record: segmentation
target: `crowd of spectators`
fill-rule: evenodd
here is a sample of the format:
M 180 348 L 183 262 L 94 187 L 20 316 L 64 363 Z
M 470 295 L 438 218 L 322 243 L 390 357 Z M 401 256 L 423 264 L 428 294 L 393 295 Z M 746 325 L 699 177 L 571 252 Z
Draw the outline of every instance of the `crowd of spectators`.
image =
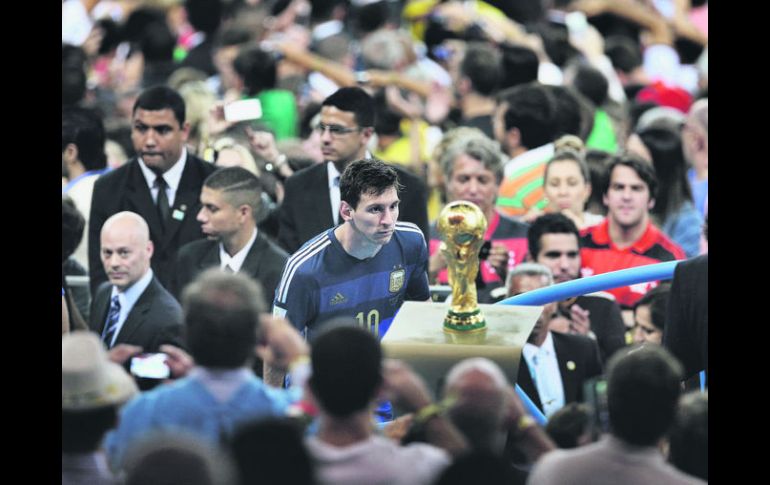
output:
M 708 0 L 62 0 L 62 484 L 202 484 L 700 483 L 708 477 Z M 648 281 L 548 303 L 521 349 L 516 384 L 497 363 L 480 357 L 457 361 L 436 390 L 404 362 L 387 358 L 380 342 L 404 300 L 443 301 L 450 283 L 436 218 L 444 205 L 461 199 L 478 205 L 487 220 L 476 283 L 479 304 L 496 303 L 515 295 L 608 272 L 680 260 L 670 281 Z

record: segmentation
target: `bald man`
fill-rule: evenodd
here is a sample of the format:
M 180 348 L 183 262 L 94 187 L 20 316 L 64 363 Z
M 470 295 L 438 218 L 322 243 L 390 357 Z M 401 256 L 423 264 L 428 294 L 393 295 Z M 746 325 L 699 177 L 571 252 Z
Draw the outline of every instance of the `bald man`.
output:
M 111 348 L 121 343 L 139 346 L 146 352 L 157 352 L 160 345 L 168 343 L 182 347 L 181 332 L 183 319 L 180 305 L 154 276 L 150 263 L 154 248 L 146 221 L 134 212 L 119 212 L 106 220 L 100 232 L 100 258 L 108 280 L 99 286 L 92 301 L 89 325 L 90 329 L 99 334 L 107 347 Z
M 449 411 L 448 416 L 463 434 L 473 449 L 486 449 L 495 453 L 501 453 L 505 442 L 507 432 L 505 420 L 507 411 L 506 403 L 508 382 L 501 369 L 493 362 L 484 358 L 470 358 L 455 364 L 447 374 L 445 386 L 445 395 L 452 395 L 458 398 Z
M 520 464 L 527 462 L 533 463 L 544 453 L 554 449 L 555 445 L 542 428 L 535 425 L 520 399 L 498 365 L 489 359 L 476 357 L 462 360 L 453 366 L 446 375 L 444 396 L 452 396 L 456 398 L 447 415 L 452 423 L 461 431 L 473 450 L 486 450 L 499 455 L 504 455 Z M 525 481 L 526 475 L 514 469 L 514 473 Z

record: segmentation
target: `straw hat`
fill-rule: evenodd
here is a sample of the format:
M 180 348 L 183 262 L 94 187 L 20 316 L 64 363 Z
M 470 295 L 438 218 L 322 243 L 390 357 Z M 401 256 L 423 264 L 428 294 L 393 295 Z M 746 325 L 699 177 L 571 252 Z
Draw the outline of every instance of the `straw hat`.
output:
M 102 343 L 96 334 L 86 331 L 77 331 L 62 336 L 62 409 L 73 411 L 87 410 L 105 406 L 121 404 L 139 392 L 133 379 L 121 366 L 110 361 Z

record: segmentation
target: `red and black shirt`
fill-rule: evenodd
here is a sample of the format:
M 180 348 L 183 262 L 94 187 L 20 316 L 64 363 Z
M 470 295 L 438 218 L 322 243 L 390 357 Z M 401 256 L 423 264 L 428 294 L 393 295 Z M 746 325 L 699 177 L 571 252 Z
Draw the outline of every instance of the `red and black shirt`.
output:
M 582 261 L 581 274 L 585 277 L 624 269 L 686 258 L 685 254 L 681 247 L 668 238 L 662 231 L 650 223 L 641 237 L 631 246 L 621 249 L 617 248 L 610 238 L 608 226 L 610 222 L 606 219 L 599 224 L 585 229 L 581 232 L 581 257 Z M 620 307 L 630 308 L 648 291 L 656 286 L 658 282 L 654 281 L 605 290 L 614 295 Z

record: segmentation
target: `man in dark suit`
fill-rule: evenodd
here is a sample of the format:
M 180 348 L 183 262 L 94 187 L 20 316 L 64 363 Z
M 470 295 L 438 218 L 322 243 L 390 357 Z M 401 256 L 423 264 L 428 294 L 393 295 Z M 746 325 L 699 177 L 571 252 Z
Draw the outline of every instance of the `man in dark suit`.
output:
M 137 214 L 126 211 L 113 215 L 103 225 L 100 241 L 103 268 L 109 280 L 101 285 L 96 292 L 91 307 L 89 326 L 91 330 L 99 334 L 107 347 L 111 348 L 119 344 L 139 345 L 145 352 L 157 352 L 162 344 L 182 345 L 181 337 L 183 316 L 179 303 L 161 286 L 150 267 L 154 246 L 149 237 L 149 229 L 145 221 Z
M 189 131 L 189 123 L 185 122 L 185 103 L 177 92 L 165 86 L 156 86 L 141 93 L 133 108 L 131 138 L 138 156 L 117 169 L 101 176 L 95 183 L 91 205 L 88 250 L 92 294 L 106 278 L 100 259 L 100 231 L 104 221 L 112 215 L 125 210 L 139 213 L 149 225 L 151 239 L 155 248 L 152 259 L 152 267 L 158 280 L 165 288 L 170 284 L 177 251 L 184 243 L 203 238 L 203 234 L 195 217 L 200 207 L 198 201 L 203 180 L 216 169 L 213 165 L 187 153 L 185 146 Z
M 335 92 L 322 103 L 320 122 L 317 129 L 321 132 L 322 151 L 325 161 L 295 173 L 285 182 L 285 195 L 279 211 L 278 243 L 291 254 L 308 240 L 329 228 L 338 224 L 340 203 L 339 186 L 339 177 L 349 163 L 355 160 L 373 157 L 368 153 L 367 145 L 374 131 L 375 105 L 373 98 L 359 87 L 344 87 Z M 394 167 L 398 173 L 399 181 L 403 188 L 400 192 L 400 220 L 416 224 L 427 238 L 428 233 L 427 202 L 427 190 L 425 184 L 416 176 L 398 167 Z
M 708 253 L 677 264 L 675 269 L 669 296 L 666 322 L 663 333 L 663 344 L 680 360 L 684 367 L 686 379 L 692 377 L 702 370 L 708 371 Z
M 585 381 L 602 373 L 602 369 L 598 347 L 595 341 L 585 336 L 552 332 L 548 329 L 551 317 L 557 310 L 557 301 L 545 305 L 541 316 L 532 331 L 522 351 L 517 381 L 522 390 L 528 395 L 539 409 L 548 417 L 567 403 L 583 401 L 583 386 Z M 522 263 L 510 272 L 508 287 L 511 296 L 551 285 L 553 282 L 550 270 L 543 265 L 532 263 Z
M 257 230 L 256 221 L 262 211 L 261 195 L 262 191 L 259 179 L 249 171 L 240 167 L 226 167 L 215 172 L 205 180 L 200 197 L 202 207 L 197 217 L 208 239 L 190 242 L 181 248 L 177 260 L 173 292 L 179 298 L 184 288 L 201 272 L 210 267 L 218 267 L 226 271 L 241 272 L 260 282 L 262 286 L 265 306 L 269 307 L 288 255 L 285 251 Z
M 623 321 L 620 307 L 610 293 L 602 291 L 579 296 L 559 302 L 559 315 L 550 321 L 550 328 L 556 332 L 585 335 L 594 338 L 599 346 L 602 362 L 606 362 L 613 353 L 626 345 L 625 338 L 626 329 Z M 560 213 L 551 213 L 540 216 L 531 223 L 528 232 L 528 247 L 531 260 L 548 267 L 551 271 L 556 284 L 574 280 L 580 277 L 581 260 L 579 243 L 580 236 L 578 228 L 571 219 Z

